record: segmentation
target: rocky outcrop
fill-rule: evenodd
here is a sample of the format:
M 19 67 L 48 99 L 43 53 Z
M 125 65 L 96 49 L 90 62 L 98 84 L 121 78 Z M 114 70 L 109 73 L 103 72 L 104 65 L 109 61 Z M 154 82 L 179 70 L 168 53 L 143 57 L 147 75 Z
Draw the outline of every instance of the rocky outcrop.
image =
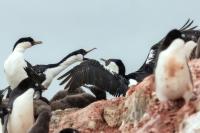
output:
M 194 99 L 188 104 L 190 105 L 185 105 L 182 99 L 175 101 L 171 102 L 168 110 L 162 109 L 160 103 L 156 97 L 155 93 L 154 80 L 154 76 L 152 75 L 144 79 L 145 80 L 136 86 L 132 86 L 127 93 L 125 97 L 121 97 L 110 100 L 104 100 L 93 103 L 86 107 L 82 109 L 67 109 L 63 111 L 58 111 L 54 112 L 51 120 L 50 129 L 50 133 L 58 133 L 61 129 L 69 127 L 75 128 L 84 133 L 94 132 L 103 133 L 116 133 L 120 132 L 127 133 L 162 133 L 160 132 L 171 133 L 177 132 L 184 133 L 191 133 L 200 132 L 200 102 L 200 60 L 192 60 L 189 64 L 191 70 L 194 83 L 194 92 L 196 95 L 196 99 Z

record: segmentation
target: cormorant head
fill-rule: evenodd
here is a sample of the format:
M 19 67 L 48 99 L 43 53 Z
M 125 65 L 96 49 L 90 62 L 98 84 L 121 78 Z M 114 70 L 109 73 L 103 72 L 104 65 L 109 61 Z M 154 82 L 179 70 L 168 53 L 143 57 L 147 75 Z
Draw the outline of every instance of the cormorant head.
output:
M 43 42 L 39 41 L 35 41 L 33 38 L 29 37 L 23 37 L 25 38 L 20 38 L 15 44 L 13 48 L 13 52 L 16 48 L 20 47 L 24 49 L 26 49 L 38 44 L 41 44 Z
M 92 51 L 96 49 L 97 48 L 95 48 L 88 50 L 80 49 L 73 52 L 68 55 L 58 63 L 61 63 L 68 59 L 69 58 L 73 58 L 74 61 L 74 59 L 78 61 L 88 60 L 89 59 L 85 58 L 85 55 Z
M 88 60 L 88 58 L 85 58 L 85 55 L 92 51 L 96 49 L 97 48 L 95 48 L 88 50 L 80 49 L 75 52 L 76 55 L 80 57 L 81 60 Z
M 178 29 L 174 29 L 170 31 L 166 36 L 160 47 L 160 51 L 162 51 L 168 48 L 174 40 L 179 39 L 183 39 L 183 37 L 181 31 L 177 30 Z
M 125 67 L 123 62 L 119 59 L 108 59 L 108 60 L 101 58 L 101 60 L 105 62 L 105 67 L 109 70 L 116 73 L 124 76 L 125 74 Z

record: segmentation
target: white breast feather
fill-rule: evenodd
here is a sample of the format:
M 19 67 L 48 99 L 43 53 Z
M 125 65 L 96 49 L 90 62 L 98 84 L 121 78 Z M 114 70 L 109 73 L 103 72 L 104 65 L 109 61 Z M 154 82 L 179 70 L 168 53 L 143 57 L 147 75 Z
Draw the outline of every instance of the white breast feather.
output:
M 33 97 L 34 91 L 33 89 L 29 89 L 17 98 L 16 99 L 13 104 L 13 107 L 12 112 L 9 117 L 8 124 L 8 132 L 11 133 L 27 133 L 29 129 L 33 125 L 34 121 L 33 110 Z
M 22 80 L 26 79 L 28 77 L 25 71 L 24 70 L 24 69 L 27 65 L 24 59 L 23 53 L 17 52 L 15 52 L 11 54 L 7 59 L 4 64 L 4 69 L 7 80 L 12 89 L 16 88 Z
M 46 80 L 41 84 L 46 88 L 48 88 L 50 85 L 53 79 L 60 73 L 68 67 L 74 63 L 82 60 L 84 58 L 80 55 L 76 55 L 76 56 L 69 57 L 69 58 L 60 64 L 56 67 L 47 69 L 47 70 L 44 72 L 46 76 Z
M 118 74 L 119 73 L 119 69 L 117 65 L 113 62 L 109 62 L 111 63 L 107 66 L 104 67 L 112 73 L 117 73 Z

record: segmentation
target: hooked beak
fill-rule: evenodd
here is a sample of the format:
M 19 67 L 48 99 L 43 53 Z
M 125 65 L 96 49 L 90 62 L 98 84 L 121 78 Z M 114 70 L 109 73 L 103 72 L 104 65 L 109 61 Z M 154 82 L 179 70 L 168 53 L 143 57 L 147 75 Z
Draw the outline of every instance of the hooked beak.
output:
M 87 52 L 83 55 L 83 61 L 89 60 L 89 58 L 85 58 L 84 56 L 90 52 L 98 48 L 93 48 L 93 49 L 86 51 Z
M 86 51 L 88 53 L 98 48 L 93 48 L 93 49 Z
M 33 45 L 42 44 L 42 41 L 35 41 L 34 40 Z

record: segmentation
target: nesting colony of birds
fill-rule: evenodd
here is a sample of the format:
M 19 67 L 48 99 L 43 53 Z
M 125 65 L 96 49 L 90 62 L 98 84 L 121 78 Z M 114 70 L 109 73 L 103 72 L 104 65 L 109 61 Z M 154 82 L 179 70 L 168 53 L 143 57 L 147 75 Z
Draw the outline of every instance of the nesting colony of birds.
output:
M 96 49 L 96 48 L 89 50 L 80 49 L 72 52 L 56 63 L 52 64 L 33 65 L 24 58 L 25 51 L 30 48 L 37 45 L 42 44 L 42 41 L 37 41 L 30 37 L 24 37 L 17 40 L 13 47 L 12 52 L 7 58 L 4 63 L 4 70 L 8 86 L 0 91 L 0 116 L 1 120 L 0 127 L 0 132 L 5 133 L 49 133 L 49 123 L 52 115 L 52 111 L 59 110 L 63 110 L 69 108 L 83 108 L 96 101 L 107 99 L 107 93 L 110 93 L 114 97 L 122 97 L 126 95 L 126 93 L 130 86 L 139 84 L 144 78 L 152 74 L 155 74 L 155 79 L 156 95 L 162 104 L 163 109 L 167 109 L 170 105 L 169 102 L 180 98 L 184 99 L 186 105 L 191 100 L 195 98 L 195 94 L 192 93 L 193 87 L 193 83 L 188 65 L 188 61 L 194 58 L 199 58 L 200 54 L 200 31 L 195 29 L 197 26 L 191 27 L 193 21 L 188 20 L 180 29 L 171 29 L 166 36 L 162 38 L 159 42 L 152 46 L 143 65 L 135 72 L 126 74 L 126 68 L 122 61 L 123 60 L 113 58 L 109 59 L 92 59 L 84 57 L 89 53 Z M 48 91 L 48 88 L 58 75 L 59 76 L 58 80 L 61 80 L 60 85 L 66 85 L 62 90 L 58 92 L 49 100 L 42 95 L 43 91 Z M 59 132 L 62 133 L 79 133 L 78 129 L 66 128 Z M 71 65 L 78 62 L 80 63 L 62 75 L 59 74 Z

